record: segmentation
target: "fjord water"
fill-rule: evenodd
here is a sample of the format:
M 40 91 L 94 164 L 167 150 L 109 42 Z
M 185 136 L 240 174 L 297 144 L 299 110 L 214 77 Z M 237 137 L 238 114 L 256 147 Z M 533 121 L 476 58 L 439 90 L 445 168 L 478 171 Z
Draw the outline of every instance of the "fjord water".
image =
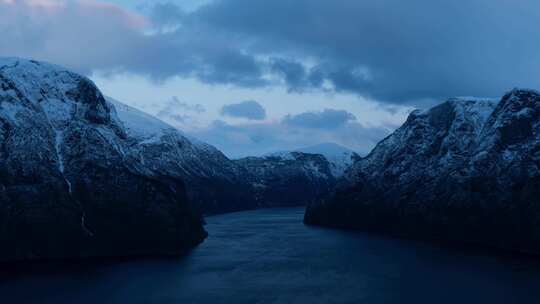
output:
M 183 257 L 161 259 L 35 264 L 21 270 L 16 267 L 0 269 L 0 303 L 199 303 L 454 303 L 540 303 L 540 260 L 528 257 L 510 255 L 482 250 L 441 246 L 362 233 L 326 229 L 306 226 L 302 223 L 303 209 L 271 209 L 227 214 L 207 218 L 209 239 Z

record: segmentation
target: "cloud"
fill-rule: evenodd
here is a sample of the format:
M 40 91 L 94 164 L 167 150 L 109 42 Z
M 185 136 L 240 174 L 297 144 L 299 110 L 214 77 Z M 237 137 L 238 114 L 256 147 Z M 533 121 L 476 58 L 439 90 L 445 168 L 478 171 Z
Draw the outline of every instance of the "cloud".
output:
M 147 25 L 145 18 L 110 4 L 94 1 L 85 1 L 22 0 L 9 2 L 0 2 L 0 34 L 6 43 L 0 44 L 0 56 L 16 56 L 44 60 L 67 66 L 81 72 L 89 73 L 93 69 L 112 69 L 120 67 L 127 60 L 134 57 L 135 50 L 147 47 L 142 32 Z
M 416 104 L 458 95 L 497 96 L 512 87 L 540 87 L 540 33 L 537 29 L 537 22 L 540 18 L 540 3 L 535 0 L 471 0 L 467 1 L 393 0 L 369 1 L 345 0 L 328 1 L 324 0 L 241 0 L 213 1 L 188 12 L 173 4 L 159 4 L 145 17 L 109 4 L 96 1 L 4 0 L 0 2 L 0 34 L 5 42 L 0 45 L 0 55 L 13 55 L 51 61 L 88 73 L 92 70 L 125 71 L 149 76 L 158 81 L 176 77 L 193 77 L 210 84 L 225 84 L 251 88 L 284 85 L 291 91 L 300 93 L 309 90 L 331 90 L 337 92 L 350 92 L 384 102 Z
M 233 104 L 224 105 L 221 110 L 221 115 L 239 118 L 246 118 L 252 120 L 262 120 L 266 118 L 266 111 L 263 106 L 261 106 L 258 102 L 250 100 L 251 101 L 244 101 L 239 103 Z
M 179 20 L 181 20 L 187 15 L 179 6 L 169 2 L 167 3 L 156 3 L 152 8 L 150 14 L 150 18 L 154 21 L 154 25 L 162 29 L 170 27 L 176 28 L 179 24 Z
M 351 113 L 344 110 L 326 109 L 320 112 L 305 112 L 300 114 L 294 115 L 287 115 L 283 120 L 283 124 L 299 127 L 321 129 L 334 129 L 344 125 L 351 121 L 355 121 L 356 117 Z
M 191 135 L 214 145 L 228 156 L 234 158 L 257 155 L 262 155 L 276 151 L 291 150 L 326 142 L 333 142 L 350 148 L 365 156 L 378 142 L 389 134 L 390 129 L 381 127 L 367 127 L 357 122 L 349 123 L 333 129 L 304 128 L 285 124 L 279 121 L 261 123 L 253 122 L 237 125 L 229 124 L 223 121 L 216 120 L 209 127 L 189 133 Z
M 265 85 L 262 68 L 257 59 L 252 55 L 244 52 L 231 42 L 228 35 L 218 31 L 212 34 L 210 29 L 193 26 L 182 26 L 167 30 L 162 29 L 177 24 L 182 20 L 172 21 L 182 17 L 181 9 L 171 6 L 156 11 L 152 19 L 133 13 L 118 6 L 93 0 L 80 1 L 21 0 L 19 1 L 0 1 L 0 34 L 8 43 L 0 43 L 0 56 L 15 56 L 47 61 L 66 66 L 79 72 L 90 74 L 92 70 L 112 73 L 127 72 L 146 75 L 159 82 L 175 76 L 186 77 L 194 77 L 206 83 L 216 83 L 233 84 L 245 87 L 257 87 Z M 54 4 L 43 5 L 41 1 Z
M 199 104 L 189 104 L 180 100 L 177 96 L 173 96 L 170 100 L 167 101 L 161 111 L 160 111 L 158 115 L 163 115 L 168 113 L 181 112 L 193 112 L 199 114 L 206 112 L 206 109 L 203 105 Z
M 412 103 L 418 105 L 456 95 L 497 96 L 513 86 L 540 87 L 540 54 L 536 51 L 540 46 L 540 31 L 536 30 L 536 22 L 540 17 L 540 4 L 533 0 L 518 0 L 518 3 L 502 0 L 473 0 L 464 2 L 415 0 L 405 2 L 398 0 L 366 1 L 346 0 L 331 1 L 319 0 L 276 1 L 254 0 L 214 1 L 183 18 L 184 26 L 226 34 L 245 54 L 258 58 L 269 56 L 271 60 L 257 61 L 262 72 L 280 75 L 290 91 L 301 92 L 306 90 L 321 89 L 328 85 L 337 92 L 349 92 L 392 103 Z M 294 58 L 308 58 L 311 63 L 300 62 Z
M 304 89 L 311 86 L 319 86 L 322 82 L 322 78 L 312 78 L 309 73 L 306 69 L 301 63 L 294 61 L 288 60 L 281 58 L 272 58 L 270 65 L 271 71 L 277 74 L 282 77 L 284 81 L 287 86 L 289 91 L 301 92 Z

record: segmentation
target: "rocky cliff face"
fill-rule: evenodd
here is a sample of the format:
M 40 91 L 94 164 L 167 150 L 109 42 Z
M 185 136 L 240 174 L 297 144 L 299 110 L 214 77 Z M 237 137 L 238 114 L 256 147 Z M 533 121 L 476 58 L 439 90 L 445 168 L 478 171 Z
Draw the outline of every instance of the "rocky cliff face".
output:
M 156 170 L 152 167 L 153 155 L 148 153 L 141 157 L 142 143 L 138 141 L 120 121 L 112 105 L 106 101 L 94 84 L 86 78 L 49 64 L 15 59 L 0 59 L 0 241 L 2 245 L 0 260 L 51 258 L 68 258 L 146 254 L 178 253 L 201 242 L 206 235 L 201 224 L 201 218 L 189 207 L 184 182 L 169 172 Z
M 250 182 L 255 188 L 257 199 L 262 206 L 301 206 L 322 196 L 329 193 L 335 185 L 336 178 L 333 174 L 331 163 L 323 156 L 319 154 L 311 154 L 299 152 L 285 152 L 281 153 L 277 153 L 263 157 L 249 157 L 237 160 L 236 163 L 245 168 L 250 174 L 248 178 Z
M 499 102 L 487 100 L 467 99 L 452 99 L 427 111 L 414 111 L 404 125 L 383 141 L 365 158 L 356 163 L 348 172 L 331 198 L 310 204 L 307 209 L 305 219 L 306 223 L 358 229 L 380 231 L 415 237 L 440 238 L 464 242 L 479 243 L 508 249 L 540 252 L 540 246 L 540 93 L 529 90 L 514 90 L 505 95 Z

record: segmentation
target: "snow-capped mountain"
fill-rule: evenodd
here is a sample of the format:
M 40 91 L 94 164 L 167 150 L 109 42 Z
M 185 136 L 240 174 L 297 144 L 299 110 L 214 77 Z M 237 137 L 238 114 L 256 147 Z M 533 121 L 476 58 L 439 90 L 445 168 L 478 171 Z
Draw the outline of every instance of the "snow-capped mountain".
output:
M 11 58 L 1 58 L 0 63 L 0 239 L 2 245 L 0 260 L 128 255 L 137 254 L 164 254 L 177 253 L 202 241 L 207 234 L 202 227 L 201 217 L 194 211 L 188 201 L 183 180 L 169 172 L 156 170 L 154 164 L 160 161 L 158 155 L 146 152 L 149 143 L 156 138 L 145 137 L 143 141 L 135 129 L 124 126 L 111 103 L 107 102 L 101 93 L 89 79 L 50 64 Z M 155 121 L 151 128 L 162 128 Z
M 382 231 L 416 237 L 441 238 L 465 242 L 481 243 L 509 249 L 540 252 L 540 100 L 540 95 L 537 91 L 516 89 L 505 95 L 499 102 L 485 99 L 459 98 L 449 100 L 433 109 L 412 112 L 404 125 L 377 145 L 369 155 L 353 165 L 331 198 L 311 204 L 306 211 L 305 222 L 314 224 Z
M 255 187 L 258 200 L 267 206 L 290 206 L 305 205 L 309 202 L 329 193 L 335 184 L 335 178 L 332 172 L 332 166 L 325 157 L 319 154 L 311 154 L 299 152 L 280 152 L 261 157 L 250 157 L 239 159 L 234 162 L 245 168 L 250 172 L 249 179 L 252 185 Z
M 261 206 L 290 206 L 305 205 L 309 202 L 319 199 L 330 193 L 335 186 L 337 181 L 351 165 L 361 158 L 357 153 L 333 143 L 327 143 L 290 151 L 275 152 L 259 157 L 246 157 L 235 161 L 238 165 L 246 169 L 249 173 L 246 177 L 254 187 L 257 200 Z
M 198 209 L 205 214 L 218 213 L 256 208 L 259 204 L 254 194 L 254 189 L 249 181 L 249 172 L 243 167 L 230 160 L 221 152 L 214 147 L 191 138 L 189 139 L 175 128 L 152 116 L 109 98 L 110 103 L 114 106 L 120 123 L 124 125 L 129 135 L 136 140 L 131 151 L 131 157 L 136 158 L 150 168 L 157 174 L 162 173 L 181 179 L 185 182 L 188 195 Z
M 357 161 L 361 159 L 360 155 L 353 151 L 349 149 L 334 143 L 324 143 L 320 144 L 303 148 L 294 150 L 294 151 L 312 154 L 318 154 L 322 155 L 330 162 L 332 174 L 337 178 L 342 176 L 349 167 Z

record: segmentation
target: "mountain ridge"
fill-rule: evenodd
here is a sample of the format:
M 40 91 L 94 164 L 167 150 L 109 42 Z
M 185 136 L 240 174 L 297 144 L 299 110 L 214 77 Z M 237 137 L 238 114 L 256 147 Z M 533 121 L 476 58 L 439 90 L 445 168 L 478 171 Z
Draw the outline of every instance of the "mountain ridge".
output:
M 535 185 L 539 185 L 540 135 L 540 95 L 534 90 L 514 89 L 502 97 L 500 101 L 451 99 L 428 110 L 412 112 L 405 123 L 392 134 L 377 145 L 370 154 L 355 164 L 347 173 L 335 192 L 327 199 L 310 204 L 306 210 L 305 223 L 377 231 L 423 238 L 437 238 L 483 244 L 509 249 L 540 252 L 540 208 L 537 204 L 538 191 Z
M 274 206 L 304 206 L 310 201 L 317 199 L 329 192 L 334 187 L 336 179 L 333 174 L 331 164 L 323 155 L 298 152 L 287 152 L 283 153 L 277 153 L 261 157 L 248 157 L 235 160 L 236 163 L 245 168 L 251 173 L 249 180 L 256 190 L 256 194 L 259 200 L 267 205 Z
M 307 154 L 318 154 L 323 156 L 330 163 L 332 174 L 335 178 L 341 177 L 350 166 L 361 158 L 359 154 L 352 150 L 343 146 L 337 144 L 335 143 L 327 142 L 314 145 L 286 151 L 287 150 L 269 153 L 262 156 L 262 157 L 275 156 L 280 156 L 284 157 L 292 152 L 299 152 Z

